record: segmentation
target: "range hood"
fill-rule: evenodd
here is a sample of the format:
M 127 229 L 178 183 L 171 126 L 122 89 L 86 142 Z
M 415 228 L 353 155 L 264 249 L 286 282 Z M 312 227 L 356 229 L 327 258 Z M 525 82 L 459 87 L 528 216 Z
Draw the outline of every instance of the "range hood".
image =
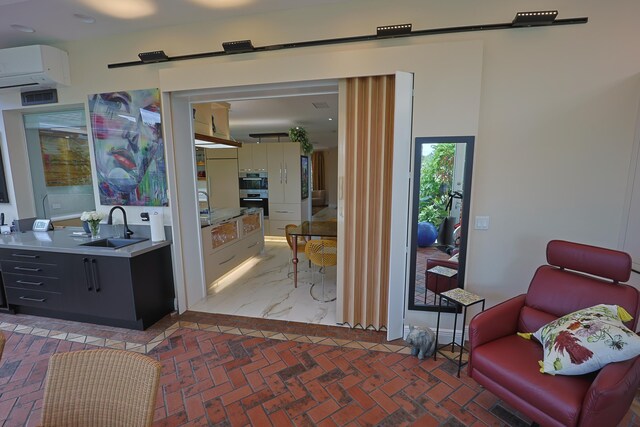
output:
M 196 146 L 206 148 L 227 148 L 232 147 L 237 148 L 242 147 L 242 143 L 228 139 L 211 136 L 195 132 L 194 137 Z
M 225 102 L 216 102 L 214 103 L 197 104 L 193 105 L 193 117 L 194 139 L 196 146 L 206 148 L 227 148 L 231 147 L 236 148 L 243 146 L 240 142 L 232 140 L 230 136 L 228 113 L 230 105 Z

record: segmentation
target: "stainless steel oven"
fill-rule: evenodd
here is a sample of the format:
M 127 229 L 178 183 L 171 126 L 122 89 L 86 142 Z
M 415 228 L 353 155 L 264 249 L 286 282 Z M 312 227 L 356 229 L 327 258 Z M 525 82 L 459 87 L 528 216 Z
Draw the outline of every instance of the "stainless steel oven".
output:
M 240 172 L 239 175 L 239 190 L 268 190 L 268 181 L 266 172 Z
M 269 213 L 268 208 L 268 190 L 254 190 L 240 189 L 240 206 L 248 208 L 263 208 L 263 215 L 266 219 Z

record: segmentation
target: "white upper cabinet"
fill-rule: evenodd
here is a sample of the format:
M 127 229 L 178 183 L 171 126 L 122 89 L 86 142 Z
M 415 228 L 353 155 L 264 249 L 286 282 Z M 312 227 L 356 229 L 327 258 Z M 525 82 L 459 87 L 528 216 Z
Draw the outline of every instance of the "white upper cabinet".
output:
M 249 144 L 245 143 L 242 147 L 238 149 L 238 167 L 240 172 L 263 172 L 267 171 L 267 144 Z
M 269 203 L 301 203 L 301 184 L 300 143 L 266 143 L 268 174 L 269 196 Z

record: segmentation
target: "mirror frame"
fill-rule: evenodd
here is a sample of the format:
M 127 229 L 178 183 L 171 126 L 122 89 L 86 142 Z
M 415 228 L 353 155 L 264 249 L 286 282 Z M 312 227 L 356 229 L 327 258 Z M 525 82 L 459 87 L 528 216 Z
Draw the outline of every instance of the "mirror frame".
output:
M 417 232 L 418 220 L 421 160 L 422 144 L 453 143 L 466 143 L 464 174 L 462 190 L 463 196 L 461 234 L 458 276 L 458 288 L 464 288 L 464 282 L 466 270 L 467 244 L 469 225 L 469 220 L 474 152 L 475 136 L 447 136 L 445 137 L 415 137 L 412 202 L 411 213 L 410 257 L 408 310 L 421 311 L 439 311 L 439 305 L 415 305 L 416 272 L 417 256 Z M 454 312 L 455 308 L 451 306 L 442 306 L 442 311 L 449 312 Z

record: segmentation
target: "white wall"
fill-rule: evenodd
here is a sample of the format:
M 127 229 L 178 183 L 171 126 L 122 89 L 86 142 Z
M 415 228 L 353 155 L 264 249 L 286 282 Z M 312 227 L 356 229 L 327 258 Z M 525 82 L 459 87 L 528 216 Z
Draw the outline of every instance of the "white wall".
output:
M 469 75 L 465 67 L 470 57 L 450 55 L 444 64 L 422 61 L 415 90 L 423 95 L 415 98 L 414 137 L 477 134 L 470 219 L 479 214 L 491 216 L 491 228 L 486 231 L 470 230 L 467 281 L 468 289 L 485 295 L 492 304 L 525 291 L 535 268 L 544 261 L 544 244 L 553 237 L 617 248 L 640 93 L 640 57 L 637 50 L 640 28 L 635 21 L 640 14 L 640 1 L 618 0 L 614 6 L 598 0 L 537 1 L 531 5 L 502 0 L 441 2 L 434 0 L 354 0 L 339 4 L 263 14 L 152 31 L 103 39 L 60 44 L 70 54 L 72 87 L 59 89 L 60 104 L 84 102 L 88 93 L 160 86 L 159 69 L 168 88 L 223 86 L 244 78 L 259 83 L 275 73 L 304 80 L 300 59 L 312 54 L 328 53 L 339 59 L 367 49 L 378 53 L 391 46 L 430 46 L 444 42 L 475 41 L 482 44 L 482 70 Z M 372 34 L 378 25 L 411 22 L 414 29 L 420 29 L 511 21 L 517 11 L 559 8 L 559 18 L 589 16 L 589 24 L 582 25 L 455 34 L 272 52 L 108 70 L 106 64 L 135 60 L 138 52 L 162 49 L 170 56 L 218 50 L 222 41 L 249 39 L 257 46 L 287 42 Z M 20 142 L 20 130 L 5 111 L 0 126 L 3 153 Z M 224 64 L 245 64 L 254 59 L 259 67 L 244 67 L 237 76 L 203 74 Z M 317 75 L 338 73 L 345 69 L 339 61 L 318 64 Z M 24 186 L 17 178 L 23 154 L 10 150 L 11 162 L 17 162 L 14 179 L 7 177 L 8 185 Z M 476 97 L 466 92 L 470 86 L 481 88 L 478 106 L 449 101 Z M 19 97 L 2 93 L 0 101 L 3 110 L 19 108 Z M 171 74 L 184 78 L 177 70 L 197 68 L 182 85 L 170 78 Z M 379 65 L 377 60 L 351 69 L 355 73 Z M 260 64 L 271 59 L 280 62 L 265 73 Z M 10 190 L 11 204 L 6 208 L 16 211 L 15 194 Z M 467 78 L 473 80 L 462 86 L 449 83 Z M 470 114 L 479 112 L 479 121 L 469 120 Z M 447 78 L 442 79 L 441 67 L 447 67 Z

